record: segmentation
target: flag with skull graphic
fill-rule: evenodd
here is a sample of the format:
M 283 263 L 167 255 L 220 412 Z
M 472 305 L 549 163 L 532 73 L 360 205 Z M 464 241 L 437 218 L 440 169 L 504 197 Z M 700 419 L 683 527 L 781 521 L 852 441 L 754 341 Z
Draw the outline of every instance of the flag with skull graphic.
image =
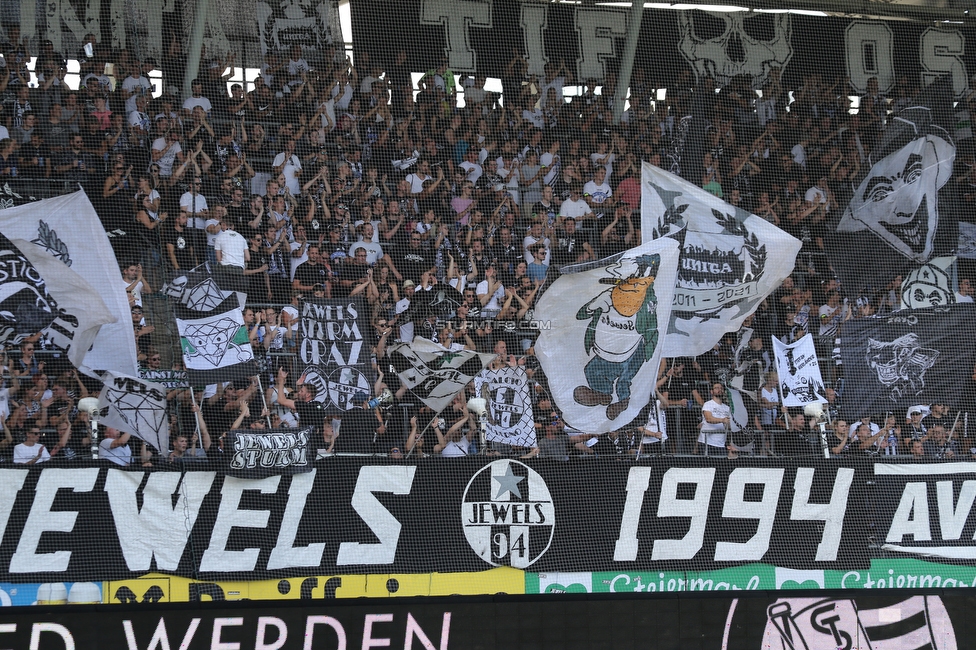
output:
M 908 106 L 894 116 L 870 156 L 866 170 L 856 182 L 857 188 L 838 223 L 836 235 L 827 238 L 827 251 L 843 285 L 854 292 L 868 286 L 881 287 L 899 274 L 904 274 L 937 256 L 951 254 L 958 244 L 958 214 L 953 188 L 947 184 L 952 174 L 956 151 L 953 138 L 952 91 L 950 80 L 946 77 L 931 84 Z
M 959 387 L 972 373 L 974 358 L 973 346 L 961 346 L 959 341 L 970 341 L 976 331 L 976 303 L 964 303 L 940 308 L 897 311 L 886 318 L 859 318 L 846 322 L 841 340 L 841 357 L 845 371 L 846 385 L 840 416 L 858 418 L 865 414 L 893 411 L 903 413 L 915 404 L 929 404 L 939 398 L 954 407 L 963 394 Z
M 191 385 L 201 385 L 238 379 L 255 375 L 258 371 L 243 319 L 243 315 L 236 296 L 230 296 L 213 310 L 206 312 L 196 312 L 178 309 L 177 322 L 188 379 Z

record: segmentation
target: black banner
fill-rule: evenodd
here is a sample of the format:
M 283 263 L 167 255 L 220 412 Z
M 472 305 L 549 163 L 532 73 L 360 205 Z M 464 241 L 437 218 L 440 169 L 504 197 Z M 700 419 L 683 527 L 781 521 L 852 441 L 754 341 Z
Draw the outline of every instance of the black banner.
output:
M 922 648 L 967 650 L 976 647 L 976 626 L 972 614 L 976 599 L 971 593 L 932 590 L 924 595 L 902 592 L 879 594 L 802 593 L 785 597 L 769 593 L 738 592 L 735 597 L 706 597 L 687 595 L 594 596 L 462 598 L 375 600 L 276 603 L 272 615 L 265 602 L 195 603 L 190 608 L 164 604 L 102 608 L 85 606 L 19 609 L 15 615 L 0 609 L 0 631 L 5 645 L 19 648 L 62 649 L 127 648 L 131 650 L 165 647 L 198 650 L 209 648 L 256 648 L 281 650 L 388 647 L 457 650 L 603 648 L 653 647 L 710 650 L 755 650 L 759 648 L 879 648 L 907 650 Z
M 299 354 L 302 370 L 301 382 L 316 387 L 315 401 L 341 413 L 353 407 L 352 397 L 359 391 L 370 395 L 372 391 L 370 353 L 373 336 L 369 322 L 369 308 L 358 299 L 318 300 L 302 301 L 299 306 Z
M 893 412 L 898 419 L 905 417 L 909 407 L 941 400 L 953 407 L 966 395 L 960 387 L 973 373 L 974 349 L 969 345 L 961 345 L 961 341 L 972 341 L 976 325 L 976 307 L 972 304 L 959 304 L 949 307 L 920 310 L 902 310 L 881 318 L 859 318 L 844 322 L 841 340 L 841 354 L 845 377 L 845 387 L 841 409 L 841 416 L 855 421 L 865 415 Z
M 946 73 L 952 76 L 954 94 L 959 97 L 968 87 L 968 76 L 976 70 L 975 35 L 969 26 L 954 24 L 936 28 L 920 23 L 749 12 L 717 12 L 644 9 L 639 31 L 635 67 L 652 88 L 674 84 L 682 70 L 691 69 L 714 76 L 722 85 L 735 75 L 749 74 L 762 83 L 773 68 L 781 69 L 783 79 L 790 84 L 799 83 L 804 75 L 819 73 L 830 88 L 833 78 L 848 76 L 856 93 L 865 94 L 870 77 L 878 78 L 881 93 L 891 92 L 898 77 L 905 76 L 918 86 Z M 506 67 L 517 50 L 531 75 L 542 75 L 546 63 L 565 63 L 577 84 L 589 78 L 601 80 L 619 68 L 625 37 L 631 29 L 629 8 L 551 3 L 536 5 L 510 0 L 459 3 L 452 0 L 402 0 L 394 13 L 384 0 L 365 0 L 351 4 L 353 41 L 356 52 L 391 67 L 400 48 L 390 43 L 424 43 L 424 47 L 406 48 L 408 69 L 418 72 L 433 69 L 443 55 L 453 73 L 479 72 L 506 80 Z
M 227 461 L 226 472 L 233 476 L 241 478 L 258 478 L 278 474 L 293 474 L 311 472 L 316 451 L 311 446 L 312 426 L 304 429 L 289 428 L 232 430 L 227 433 L 225 444 Z
M 0 470 L 0 481 L 9 497 L 1 508 L 0 583 L 129 579 L 153 570 L 212 581 L 346 573 L 470 572 L 504 565 L 535 572 L 711 571 L 756 562 L 796 570 L 863 570 L 871 564 L 871 539 L 883 539 L 894 511 L 905 507 L 900 488 L 889 490 L 887 500 L 872 497 L 876 479 L 897 462 L 873 464 L 869 459 L 742 459 L 737 463 L 705 458 L 671 458 L 631 464 L 599 460 L 576 464 L 479 458 L 433 459 L 408 465 L 374 458 L 336 458 L 318 461 L 309 473 L 249 480 L 227 477 L 215 471 L 147 472 L 91 467 Z M 967 522 L 973 499 L 971 480 L 953 500 L 952 520 Z M 948 463 L 945 471 L 960 480 L 976 473 L 976 464 Z M 957 543 L 973 552 L 971 522 Z M 923 465 L 906 464 L 908 473 Z M 905 490 L 919 490 L 915 480 Z

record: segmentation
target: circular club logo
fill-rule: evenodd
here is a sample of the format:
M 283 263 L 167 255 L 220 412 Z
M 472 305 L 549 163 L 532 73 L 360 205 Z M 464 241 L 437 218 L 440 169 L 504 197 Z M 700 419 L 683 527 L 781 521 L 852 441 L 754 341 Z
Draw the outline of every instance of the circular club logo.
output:
M 461 506 L 461 517 L 465 536 L 469 544 L 481 559 L 495 566 L 511 566 L 515 568 L 526 568 L 539 559 L 551 545 L 555 527 L 554 506 L 548 487 L 540 475 L 525 464 L 512 460 L 505 459 L 492 462 L 477 472 L 469 481 L 464 493 Z

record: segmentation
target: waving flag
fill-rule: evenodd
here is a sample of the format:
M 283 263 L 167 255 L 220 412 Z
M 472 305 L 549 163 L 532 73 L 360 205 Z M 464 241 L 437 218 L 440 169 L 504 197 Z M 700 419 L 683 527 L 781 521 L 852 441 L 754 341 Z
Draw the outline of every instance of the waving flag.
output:
M 31 243 L 20 250 L 37 264 L 33 251 L 45 254 L 82 278 L 100 297 L 99 302 L 91 301 L 86 309 L 91 312 L 102 311 L 107 319 L 98 331 L 84 359 L 84 367 L 97 370 L 108 370 L 133 376 L 138 373 L 135 342 L 132 331 L 131 313 L 114 252 L 98 216 L 83 191 L 0 210 L 0 233 L 13 240 L 22 240 Z M 102 320 L 102 314 L 92 314 Z
M 474 380 L 476 395 L 485 398 L 487 402 L 487 414 L 486 439 L 491 442 L 496 442 L 519 447 L 536 447 L 536 439 L 533 412 L 528 377 L 523 367 L 505 366 L 499 369 L 485 369 Z
M 466 350 L 453 352 L 430 340 L 416 336 L 411 343 L 398 343 L 390 346 L 388 356 L 402 384 L 408 388 L 411 394 L 437 413 L 447 407 L 458 393 L 491 362 L 495 355 Z
M 841 339 L 841 356 L 845 372 L 845 392 L 841 412 L 842 417 L 860 418 L 863 414 L 893 411 L 904 415 L 912 405 L 929 404 L 939 398 L 954 407 L 966 396 L 959 388 L 960 379 L 971 375 L 974 364 L 974 346 L 960 344 L 972 340 L 976 332 L 976 304 L 960 303 L 947 307 L 935 309 L 901 310 L 885 318 L 863 318 L 846 321 Z
M 206 262 L 190 270 L 177 272 L 161 289 L 162 293 L 172 297 L 189 309 L 196 311 L 211 311 L 236 292 L 222 290 L 213 278 L 210 264 Z M 246 295 L 238 293 L 239 302 L 242 308 L 246 300 Z
M 575 269 L 569 266 L 538 301 L 535 317 L 544 325 L 534 350 L 548 379 L 553 398 L 568 424 L 577 429 L 593 433 L 611 431 L 632 420 L 651 399 L 661 355 L 663 334 L 662 325 L 668 323 L 674 292 L 679 245 L 672 239 L 665 238 L 647 243 L 610 258 Z
M 867 286 L 880 287 L 898 275 L 927 262 L 935 255 L 950 255 L 958 245 L 959 231 L 954 186 L 947 185 L 952 175 L 956 150 L 952 135 L 953 123 L 951 81 L 946 77 L 931 84 L 907 107 L 894 116 L 878 144 L 838 225 L 836 234 L 827 238 L 827 253 L 843 284 L 848 290 L 858 291 Z
M 799 340 L 788 345 L 773 337 L 773 345 L 776 361 L 777 373 L 784 406 L 801 406 L 814 402 L 827 403 L 825 388 L 812 335 L 807 334 Z
M 99 394 L 100 423 L 130 434 L 144 441 L 161 453 L 168 449 L 169 437 L 168 424 L 166 416 L 166 392 L 164 388 L 133 377 L 111 373 L 102 373 L 103 387 Z
M 642 231 L 645 242 L 668 236 L 681 244 L 673 306 L 664 338 L 664 356 L 695 356 L 710 350 L 725 332 L 735 331 L 756 308 L 792 271 L 801 242 L 761 218 L 728 204 L 700 188 L 645 161 L 642 166 Z
M 193 385 L 200 385 L 239 379 L 255 375 L 258 371 L 244 323 L 242 311 L 235 296 L 231 296 L 211 312 L 194 312 L 187 310 L 177 316 L 176 320 L 181 339 L 181 345 L 189 382 Z
M 29 242 L 22 240 L 11 240 L 0 233 L 0 316 L 0 342 L 17 343 L 27 337 L 41 332 L 63 350 L 73 365 L 80 366 L 102 326 L 113 321 L 113 317 L 94 288 L 77 273 L 57 259 L 37 249 Z

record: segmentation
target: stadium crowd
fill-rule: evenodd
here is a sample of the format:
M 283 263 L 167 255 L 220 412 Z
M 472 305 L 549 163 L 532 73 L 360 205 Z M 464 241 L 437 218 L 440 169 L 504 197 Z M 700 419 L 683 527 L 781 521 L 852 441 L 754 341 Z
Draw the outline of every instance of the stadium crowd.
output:
M 172 447 L 159 453 L 113 429 L 100 438 L 103 455 L 120 464 L 158 465 L 219 454 L 224 432 L 237 427 L 294 426 L 301 420 L 319 425 L 321 450 L 457 456 L 479 451 L 476 422 L 465 406 L 471 388 L 435 419 L 424 409 L 352 409 L 337 434 L 331 416 L 313 407 L 314 387 L 295 384 L 299 299 L 359 297 L 369 304 L 375 336 L 376 394 L 388 386 L 400 401 L 408 398 L 384 356 L 388 343 L 423 335 L 449 348 L 498 353 L 495 363 L 523 367 L 531 381 L 538 448 L 490 451 L 555 457 L 660 453 L 739 453 L 739 445 L 728 446 L 724 382 L 737 373 L 758 401 L 750 407 L 754 454 L 820 453 L 815 419 L 782 407 L 772 363 L 771 338 L 792 342 L 809 332 L 815 336 L 832 410 L 842 397 L 843 370 L 833 352 L 845 321 L 897 310 L 900 278 L 871 295 L 847 295 L 830 271 L 823 240 L 888 119 L 919 90 L 902 77 L 888 98 L 872 87 L 852 111 L 848 81 L 812 74 L 790 86 L 774 71 L 760 89 L 746 76 L 704 93 L 709 126 L 701 187 L 795 235 L 803 244 L 795 272 L 749 319 L 752 341 L 740 347 L 735 332 L 699 358 L 666 359 L 661 365 L 657 400 L 636 420 L 605 436 L 571 429 L 561 420 L 534 352 L 536 302 L 564 265 L 600 259 L 640 243 L 640 160 L 669 169 L 678 155 L 693 95 L 691 70 L 679 71 L 665 89 L 656 88 L 644 68 L 634 69 L 627 111 L 619 124 L 612 118 L 616 79 L 575 79 L 563 62 L 549 63 L 539 78 L 528 76 L 525 58 L 513 51 L 498 93 L 485 91 L 485 74 L 459 77 L 439 61 L 414 86 L 404 50 L 385 61 L 360 53 L 355 65 L 341 52 L 326 50 L 307 60 L 300 46 L 267 54 L 253 84 L 228 83 L 236 68 L 234 58 L 206 60 L 189 96 L 181 97 L 183 58 L 176 38 L 163 69 L 162 93 L 155 92 L 147 76 L 158 62 L 105 48 L 90 36 L 79 54 L 80 88 L 67 87 L 67 58 L 45 41 L 34 53 L 10 26 L 0 75 L 0 182 L 51 179 L 81 184 L 113 239 L 130 302 L 140 361 L 149 370 L 182 368 L 170 312 L 148 308 L 169 276 L 209 261 L 221 285 L 247 291 L 245 321 L 255 354 L 262 362 L 262 376 L 196 392 L 171 388 Z M 70 367 L 38 336 L 5 353 L 0 456 L 27 464 L 88 455 L 88 415 L 77 410 L 77 400 L 98 388 Z M 858 423 L 833 420 L 832 454 L 875 453 L 947 457 L 971 454 L 948 436 L 955 416 L 938 403 L 923 413 L 868 414 Z M 976 197 L 971 153 L 962 153 L 954 182 L 967 205 Z M 432 310 L 423 295 L 447 287 L 447 310 Z M 962 279 L 958 299 L 972 302 L 972 283 Z

